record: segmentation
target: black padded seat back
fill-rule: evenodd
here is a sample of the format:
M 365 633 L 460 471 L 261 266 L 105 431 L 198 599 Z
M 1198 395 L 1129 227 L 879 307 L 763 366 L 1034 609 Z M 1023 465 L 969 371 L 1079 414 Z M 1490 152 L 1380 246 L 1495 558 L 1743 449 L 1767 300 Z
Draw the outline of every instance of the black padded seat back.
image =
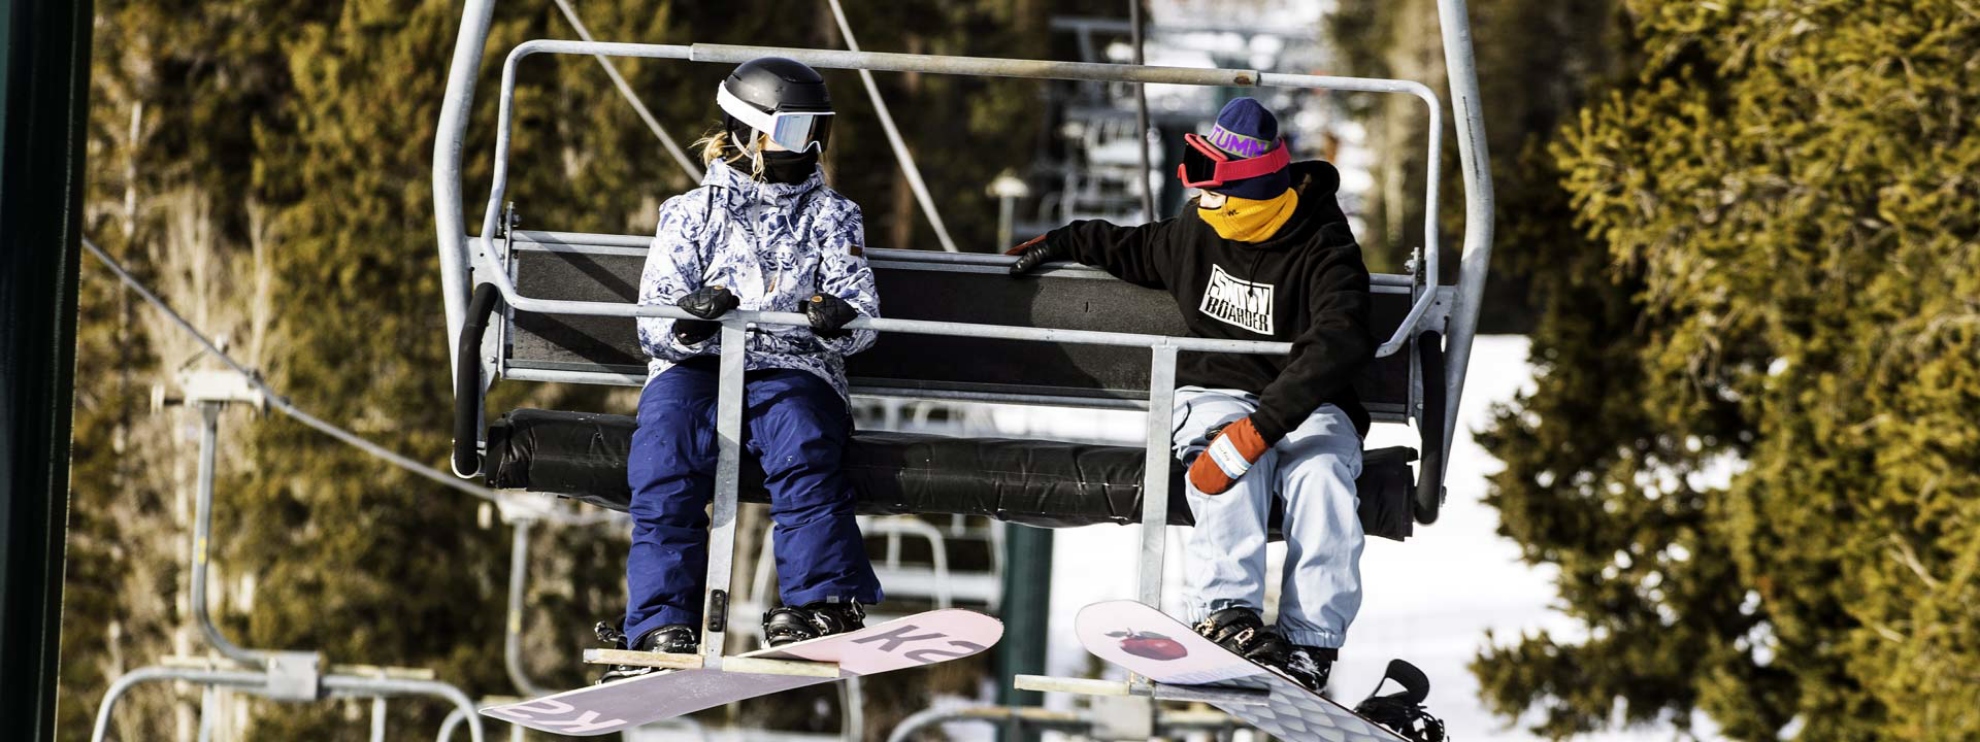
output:
M 1176 336 L 1184 334 L 1180 313 L 1167 293 L 1130 285 L 1093 268 L 1073 267 L 1013 280 L 992 256 L 961 256 L 921 251 L 869 249 L 885 317 L 893 318 Z M 855 392 L 956 397 L 992 401 L 1095 402 L 1146 399 L 1151 355 L 1145 348 L 1044 343 L 884 332 L 874 348 L 848 359 L 848 373 Z M 586 244 L 578 234 L 532 240 L 523 232 L 511 250 L 511 269 L 520 294 L 534 298 L 620 302 L 634 301 L 646 251 L 634 237 L 596 236 L 602 244 Z M 631 319 L 513 313 L 507 336 L 507 368 L 617 373 L 637 377 L 646 369 Z M 1366 405 L 1377 420 L 1401 421 L 1409 397 L 1409 349 L 1372 363 L 1356 385 Z M 1410 297 L 1405 286 L 1379 281 L 1374 296 L 1374 334 L 1386 340 L 1408 312 Z
M 956 514 L 985 516 L 1038 527 L 1070 527 L 1108 523 L 1125 525 L 1139 521 L 1145 454 L 1142 448 L 1032 440 L 958 438 L 930 435 L 861 431 L 847 451 L 843 468 L 857 495 L 859 512 L 871 514 Z M 625 467 L 636 421 L 626 416 L 524 409 L 511 412 L 489 425 L 486 480 L 489 487 L 555 494 L 622 512 L 632 499 Z M 1366 534 L 1399 540 L 1411 535 L 1412 449 L 1397 447 L 1366 451 L 1358 485 L 1360 519 Z M 1192 525 L 1180 464 L 1171 464 L 1169 523 Z M 743 502 L 768 502 L 760 466 L 746 455 L 739 494 Z M 1276 504 L 1271 517 L 1275 537 L 1282 514 Z
M 509 310 L 510 324 L 507 334 L 507 363 L 512 367 L 568 371 L 592 371 L 645 375 L 647 358 L 638 346 L 633 318 L 543 314 Z M 544 299 L 625 303 L 637 302 L 638 280 L 645 261 L 643 248 L 610 248 L 611 252 L 546 251 L 535 245 L 518 242 L 511 256 L 512 278 L 520 295 Z

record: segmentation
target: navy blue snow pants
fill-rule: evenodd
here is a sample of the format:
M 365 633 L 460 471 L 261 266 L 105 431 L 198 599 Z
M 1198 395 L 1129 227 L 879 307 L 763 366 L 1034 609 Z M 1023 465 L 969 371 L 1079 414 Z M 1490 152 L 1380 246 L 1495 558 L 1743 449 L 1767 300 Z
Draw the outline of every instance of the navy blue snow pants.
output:
M 802 370 L 763 369 L 745 374 L 743 454 L 757 458 L 765 472 L 775 530 L 774 549 L 781 600 L 788 605 L 854 600 L 871 606 L 883 598 L 855 520 L 855 496 L 840 467 L 853 425 L 845 402 L 827 382 Z M 628 469 L 631 488 L 632 543 L 627 565 L 629 603 L 623 629 L 630 639 L 670 623 L 701 627 L 710 520 L 705 509 L 712 499 L 718 452 L 715 433 L 718 364 L 697 359 L 669 369 L 650 379 L 642 391 Z

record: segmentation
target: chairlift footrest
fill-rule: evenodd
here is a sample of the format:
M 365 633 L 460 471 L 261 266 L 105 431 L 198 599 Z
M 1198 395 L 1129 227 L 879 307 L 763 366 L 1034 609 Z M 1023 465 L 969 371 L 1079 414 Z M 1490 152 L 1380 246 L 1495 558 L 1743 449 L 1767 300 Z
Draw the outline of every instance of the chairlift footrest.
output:
M 705 665 L 702 656 L 698 654 L 679 654 L 617 649 L 585 649 L 583 656 L 584 662 L 591 664 L 621 665 L 665 669 L 700 669 Z
M 840 668 L 836 663 L 803 661 L 742 656 L 731 656 L 722 658 L 720 670 L 727 672 L 805 677 L 836 678 L 840 676 Z M 706 669 L 703 656 L 698 654 L 678 654 L 616 649 L 586 649 L 584 653 L 584 662 L 592 664 L 621 665 L 679 670 Z

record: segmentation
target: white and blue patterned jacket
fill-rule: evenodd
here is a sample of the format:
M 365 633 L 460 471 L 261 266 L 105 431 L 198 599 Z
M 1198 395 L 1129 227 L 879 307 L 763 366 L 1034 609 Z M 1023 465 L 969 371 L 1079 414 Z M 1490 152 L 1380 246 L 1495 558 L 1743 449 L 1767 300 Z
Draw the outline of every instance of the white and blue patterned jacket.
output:
M 760 182 L 722 162 L 709 165 L 700 187 L 669 199 L 660 207 L 657 232 L 644 267 L 639 289 L 639 304 L 671 305 L 680 297 L 706 285 L 725 286 L 739 298 L 741 310 L 801 312 L 802 303 L 815 293 L 830 293 L 848 302 L 864 317 L 879 317 L 874 278 L 863 256 L 863 221 L 858 205 L 824 185 L 820 170 L 798 185 Z M 847 393 L 843 358 L 870 347 L 876 334 L 860 329 L 841 339 L 820 339 L 807 327 L 765 326 L 751 332 L 746 349 L 746 370 L 776 368 L 806 371 L 827 380 L 844 397 Z M 692 345 L 682 345 L 673 335 L 673 319 L 642 317 L 637 322 L 641 346 L 650 357 L 648 380 L 694 356 L 719 354 L 720 335 Z

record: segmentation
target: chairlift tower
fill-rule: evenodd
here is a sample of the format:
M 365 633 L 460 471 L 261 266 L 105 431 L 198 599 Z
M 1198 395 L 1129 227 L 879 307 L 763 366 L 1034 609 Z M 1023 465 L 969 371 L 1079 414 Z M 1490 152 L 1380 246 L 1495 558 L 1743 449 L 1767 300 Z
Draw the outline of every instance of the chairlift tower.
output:
M 192 545 L 190 598 L 194 619 L 207 646 L 221 656 L 165 657 L 159 664 L 130 671 L 111 684 L 99 705 L 91 735 L 92 742 L 106 740 L 116 704 L 132 688 L 145 683 L 184 681 L 203 687 L 200 718 L 200 739 L 210 738 L 218 689 L 229 689 L 283 702 L 312 702 L 333 698 L 371 698 L 371 740 L 385 739 L 387 698 L 424 694 L 472 712 L 474 705 L 456 686 L 435 680 L 430 669 L 325 664 L 322 653 L 310 651 L 275 651 L 243 648 L 228 638 L 210 616 L 207 588 L 220 416 L 228 406 L 241 405 L 265 414 L 270 402 L 260 387 L 242 374 L 231 370 L 187 370 L 177 375 L 177 393 L 162 384 L 154 386 L 151 397 L 154 414 L 179 406 L 198 409 L 201 420 L 198 477 Z M 470 736 L 476 742 L 484 738 L 479 718 L 470 720 Z

